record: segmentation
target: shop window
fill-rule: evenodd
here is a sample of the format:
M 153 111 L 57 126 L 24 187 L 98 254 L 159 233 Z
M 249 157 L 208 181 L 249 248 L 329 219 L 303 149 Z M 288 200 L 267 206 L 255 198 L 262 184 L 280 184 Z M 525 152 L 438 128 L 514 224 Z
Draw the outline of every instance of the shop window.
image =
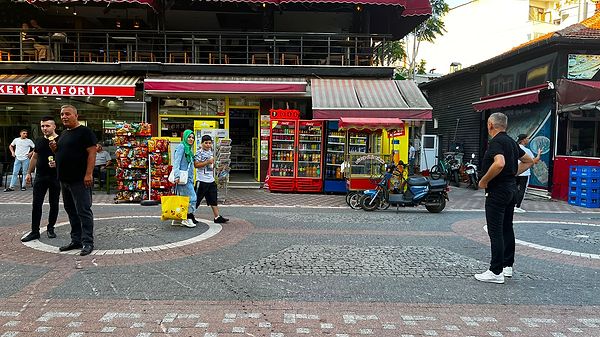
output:
M 258 106 L 260 105 L 260 101 L 258 98 L 238 97 L 230 97 L 229 100 L 229 105 L 232 106 Z
M 569 113 L 569 119 L 567 125 L 567 155 L 585 157 L 600 157 L 600 150 L 599 146 L 600 138 L 600 113 L 595 110 L 592 110 L 583 112 Z
M 225 99 L 219 99 L 205 98 L 203 99 L 161 99 L 160 114 L 163 115 L 175 115 L 182 116 L 180 115 L 201 116 L 225 116 Z

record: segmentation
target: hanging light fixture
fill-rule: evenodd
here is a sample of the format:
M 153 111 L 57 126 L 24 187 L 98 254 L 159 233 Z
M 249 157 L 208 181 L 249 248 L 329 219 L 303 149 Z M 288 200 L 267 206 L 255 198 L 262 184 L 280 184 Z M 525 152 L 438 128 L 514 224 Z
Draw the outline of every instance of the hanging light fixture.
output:
M 135 29 L 139 29 L 140 27 L 140 22 L 138 18 L 136 17 L 135 21 L 134 19 L 133 28 Z

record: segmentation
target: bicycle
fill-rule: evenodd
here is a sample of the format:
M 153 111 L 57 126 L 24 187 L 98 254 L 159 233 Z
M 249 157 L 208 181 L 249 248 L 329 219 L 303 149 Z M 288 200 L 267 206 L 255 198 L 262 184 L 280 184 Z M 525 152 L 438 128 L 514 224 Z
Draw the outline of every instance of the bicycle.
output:
M 448 180 L 450 171 L 450 165 L 447 160 L 438 156 L 435 157 L 438 159 L 438 164 L 434 165 L 430 170 L 430 175 L 432 179 L 439 179 L 443 177 L 445 179 L 443 180 Z M 447 156 L 446 159 L 450 159 Z

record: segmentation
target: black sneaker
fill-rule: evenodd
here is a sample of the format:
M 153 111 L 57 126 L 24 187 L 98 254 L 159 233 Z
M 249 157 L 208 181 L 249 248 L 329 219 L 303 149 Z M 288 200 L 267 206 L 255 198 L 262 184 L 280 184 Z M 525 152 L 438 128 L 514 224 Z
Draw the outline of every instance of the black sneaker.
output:
M 26 191 L 26 189 L 27 188 L 23 187 L 22 186 L 21 191 Z
M 196 220 L 193 214 L 194 213 L 188 213 L 187 215 L 187 219 L 193 221 L 191 222 L 194 222 L 192 223 L 197 225 L 200 222 Z
M 59 251 L 68 251 L 76 249 L 80 249 L 84 247 L 81 245 L 83 244 L 79 243 L 70 242 L 70 243 L 64 246 L 59 247 Z
M 229 221 L 229 219 L 227 218 L 225 218 L 220 215 L 218 217 L 214 218 L 214 223 L 225 223 Z
M 14 189 L 9 187 L 5 189 L 4 192 L 9 192 L 14 191 Z
M 58 236 L 55 233 L 54 228 L 48 228 L 47 231 L 47 237 L 50 238 L 55 238 Z
M 22 238 L 21 239 L 22 242 L 27 242 L 41 238 L 40 237 L 40 233 L 38 232 L 30 232 L 29 234 Z
M 89 245 L 85 245 L 82 250 L 81 250 L 79 255 L 81 256 L 85 256 L 90 254 L 92 251 L 93 250 L 93 246 Z

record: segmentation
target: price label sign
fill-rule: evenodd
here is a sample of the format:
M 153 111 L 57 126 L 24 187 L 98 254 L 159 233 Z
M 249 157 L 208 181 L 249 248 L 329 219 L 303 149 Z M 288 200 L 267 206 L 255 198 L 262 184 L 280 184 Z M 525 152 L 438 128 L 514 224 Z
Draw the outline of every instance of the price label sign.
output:
M 300 117 L 300 112 L 299 110 L 291 109 L 270 109 L 271 119 L 286 120 L 284 119 L 291 120 L 298 120 Z

